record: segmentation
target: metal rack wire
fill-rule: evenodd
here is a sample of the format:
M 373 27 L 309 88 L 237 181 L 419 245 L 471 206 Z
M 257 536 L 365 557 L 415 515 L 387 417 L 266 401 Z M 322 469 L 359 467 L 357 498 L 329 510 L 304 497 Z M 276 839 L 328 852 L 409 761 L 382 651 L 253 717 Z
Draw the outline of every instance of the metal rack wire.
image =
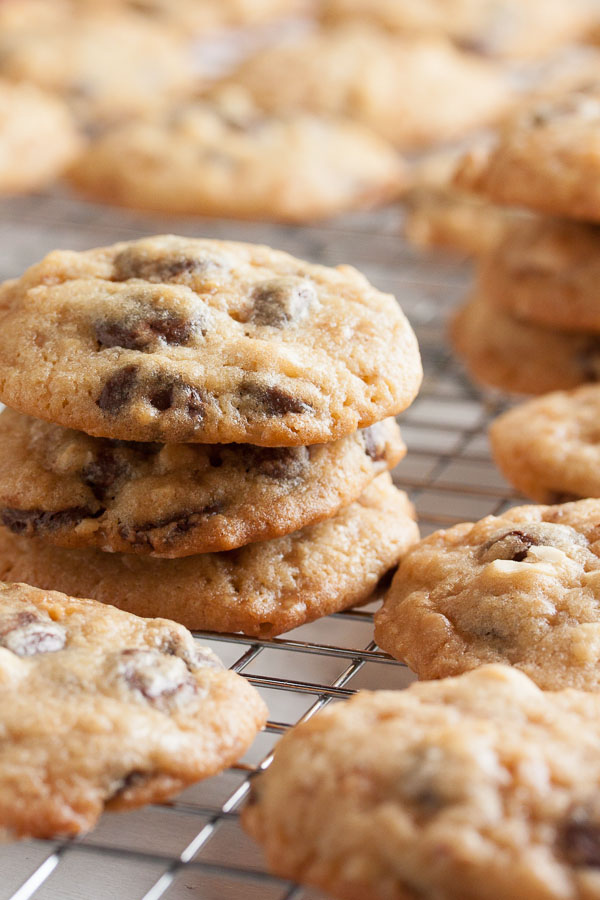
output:
M 228 772 L 190 788 L 171 803 L 124 814 L 106 815 L 93 833 L 78 841 L 22 843 L 0 847 L 0 900 L 184 900 L 316 900 L 324 895 L 267 875 L 259 851 L 241 831 L 238 814 L 249 789 L 250 777 L 268 765 L 275 742 L 288 727 L 360 689 L 403 688 L 414 678 L 408 669 L 379 650 L 373 642 L 372 614 L 376 604 L 327 617 L 270 641 L 229 634 L 197 634 L 234 670 L 248 677 L 266 699 L 271 716 L 267 727 L 244 758 Z M 485 434 L 488 421 L 499 410 L 500 400 L 481 396 L 460 372 L 444 341 L 445 320 L 455 301 L 465 293 L 470 269 L 446 258 L 419 257 L 401 238 L 401 212 L 396 209 L 351 216 L 323 227 L 297 228 L 245 223 L 157 219 L 86 204 L 62 192 L 51 195 L 12 199 L 0 205 L 0 278 L 12 277 L 56 246 L 81 249 L 147 234 L 170 232 L 264 242 L 326 265 L 351 261 L 379 287 L 395 293 L 417 331 L 424 360 L 426 380 L 416 403 L 399 418 L 410 453 L 393 474 L 397 483 L 408 491 L 418 510 L 422 535 L 453 523 L 503 511 L 519 500 L 489 459 Z

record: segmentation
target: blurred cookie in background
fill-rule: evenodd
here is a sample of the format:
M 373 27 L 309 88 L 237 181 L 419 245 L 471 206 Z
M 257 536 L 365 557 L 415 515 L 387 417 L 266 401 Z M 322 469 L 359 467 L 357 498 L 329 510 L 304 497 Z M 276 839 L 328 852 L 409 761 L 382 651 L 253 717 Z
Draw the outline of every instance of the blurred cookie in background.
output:
M 390 144 L 355 121 L 319 117 L 303 111 L 268 114 L 260 111 L 243 90 L 233 88 L 212 99 L 185 101 L 148 117 L 129 122 L 98 137 L 71 171 L 71 179 L 80 189 L 96 199 L 142 209 L 172 213 L 301 222 L 328 217 L 345 210 L 368 207 L 397 197 L 406 184 L 406 166 Z
M 72 17 L 31 17 L 29 21 L 11 26 L 3 23 L 0 12 L 0 75 L 15 82 L 31 82 L 62 97 L 84 123 L 104 123 L 122 119 L 153 108 L 161 101 L 167 102 L 192 89 L 196 80 L 192 59 L 185 42 L 173 32 L 138 16 L 108 11 L 96 14 L 83 14 Z
M 67 106 L 58 98 L 43 92 L 33 85 L 11 83 L 0 79 L 0 193 L 12 193 L 32 191 L 45 187 L 57 177 L 74 159 L 82 149 L 83 142 Z
M 528 58 L 545 54 L 560 46 L 579 39 L 598 22 L 598 10 L 590 0 L 577 0 L 567 3 L 562 0 L 323 0 L 323 17 L 330 22 L 345 22 L 349 20 L 373 21 L 391 31 L 403 33 L 441 33 L 449 36 L 464 47 L 485 55 L 504 57 Z
M 379 29 L 358 24 L 328 29 L 266 49 L 247 60 L 232 76 L 232 80 L 244 84 L 261 108 L 273 112 L 301 109 L 323 114 L 343 115 L 367 125 L 400 148 L 415 149 L 464 136 L 467 132 L 497 119 L 511 104 L 512 90 L 503 70 L 494 63 L 460 51 L 441 37 L 398 38 Z

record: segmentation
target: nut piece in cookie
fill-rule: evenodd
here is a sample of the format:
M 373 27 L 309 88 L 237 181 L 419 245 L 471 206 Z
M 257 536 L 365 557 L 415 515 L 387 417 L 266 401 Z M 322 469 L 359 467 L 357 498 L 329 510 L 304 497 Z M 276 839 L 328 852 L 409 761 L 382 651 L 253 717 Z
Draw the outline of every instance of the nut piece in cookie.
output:
M 415 546 L 404 558 L 382 607 L 375 616 L 375 638 L 381 648 L 406 662 L 423 679 L 459 674 L 489 662 L 509 663 L 528 674 L 542 689 L 555 690 L 569 687 L 600 692 L 600 602 L 600 500 L 587 499 L 553 506 L 526 506 L 514 508 L 497 517 L 489 516 L 476 523 L 465 523 L 433 534 Z
M 263 847 L 270 868 L 276 875 L 318 887 L 341 900 L 425 900 L 464 900 L 484 897 L 496 900 L 580 900 L 595 897 L 600 859 L 600 758 L 600 695 L 577 690 L 543 692 L 524 674 L 506 666 L 488 665 L 468 674 L 436 682 L 416 683 L 401 691 L 362 692 L 346 702 L 331 705 L 287 733 L 276 746 L 273 763 L 253 781 L 252 797 L 241 815 L 244 827 Z
M 5 840 L 75 836 L 92 828 L 104 809 L 127 809 L 167 799 L 195 781 L 219 772 L 240 757 L 266 720 L 266 708 L 257 693 L 242 677 L 224 669 L 214 653 L 197 645 L 189 632 L 173 622 L 161 619 L 141 619 L 108 606 L 21 584 L 0 583 L 0 729 L 4 738 L 0 747 L 0 834 Z

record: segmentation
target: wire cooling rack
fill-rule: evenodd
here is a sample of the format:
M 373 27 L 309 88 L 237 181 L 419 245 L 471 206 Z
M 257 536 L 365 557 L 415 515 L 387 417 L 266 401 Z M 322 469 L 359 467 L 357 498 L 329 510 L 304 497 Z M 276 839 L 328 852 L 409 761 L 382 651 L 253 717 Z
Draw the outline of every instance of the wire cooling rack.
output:
M 373 641 L 373 605 L 335 614 L 271 640 L 257 640 L 238 635 L 197 634 L 202 643 L 212 647 L 231 668 L 247 677 L 260 690 L 270 709 L 270 722 L 243 759 L 226 773 L 192 787 L 170 803 L 123 814 L 105 814 L 95 831 L 83 839 L 65 842 L 26 842 L 0 847 L 0 900 L 184 900 L 316 900 L 324 895 L 267 875 L 259 850 L 242 832 L 238 819 L 253 773 L 267 767 L 274 745 L 285 730 L 331 702 L 340 701 L 359 689 L 404 688 L 414 679 L 407 668 L 380 651 Z M 303 228 L 217 221 L 159 219 L 86 204 L 66 193 L 13 199 L 0 204 L 0 278 L 13 277 L 54 247 L 82 249 L 151 234 L 168 232 L 263 242 L 319 263 L 349 262 L 361 269 L 379 288 L 395 293 L 419 336 L 426 376 L 419 398 L 399 420 L 410 452 L 394 473 L 396 483 L 408 491 L 418 510 L 422 535 L 460 521 L 501 512 L 519 500 L 490 461 L 486 439 L 487 423 L 499 411 L 499 399 L 481 396 L 459 370 L 444 339 L 446 315 L 467 290 L 470 268 L 444 257 L 419 256 L 401 238 L 402 213 L 398 208 L 351 216 L 322 227 Z

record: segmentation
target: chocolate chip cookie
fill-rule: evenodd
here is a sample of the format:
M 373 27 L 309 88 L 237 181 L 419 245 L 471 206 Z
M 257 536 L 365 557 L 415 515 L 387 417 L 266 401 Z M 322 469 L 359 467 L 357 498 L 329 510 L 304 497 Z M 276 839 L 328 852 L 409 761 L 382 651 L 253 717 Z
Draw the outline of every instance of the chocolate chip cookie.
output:
M 510 392 L 526 394 L 540 394 L 556 390 L 569 389 L 585 383 L 600 381 L 600 341 L 598 335 L 557 331 L 520 321 L 496 308 L 483 295 L 476 295 L 456 313 L 451 324 L 450 337 L 455 350 L 465 363 L 470 374 L 484 384 Z
M 510 663 L 527 673 L 542 688 L 552 690 L 568 687 L 600 692 L 600 500 L 590 499 L 553 506 L 525 506 L 511 509 L 500 516 L 489 516 L 476 523 L 465 523 L 427 537 L 407 555 L 375 620 L 376 643 L 395 656 L 404 660 L 422 678 L 437 678 L 460 673 L 489 662 Z
M 520 206 L 554 215 L 594 222 L 600 222 L 600 80 L 593 80 L 569 92 L 529 105 L 508 120 L 488 146 L 478 148 L 467 155 L 457 174 L 457 183 L 465 188 L 478 192 L 498 203 Z
M 84 146 L 68 108 L 61 100 L 43 92 L 32 85 L 16 85 L 0 79 L 0 193 L 13 193 L 41 189 L 53 181 L 75 158 Z
M 351 0 L 323 0 L 323 17 L 329 22 L 354 20 L 375 22 L 386 28 L 399 33 L 426 33 L 439 32 L 450 36 L 462 47 L 485 56 L 528 58 L 546 54 L 580 37 L 590 26 L 594 19 L 593 5 L 583 0 L 567 3 L 561 0 L 467 0 Z
M 11 23 L 10 15 L 3 23 L 0 17 L 0 75 L 10 80 L 31 83 L 61 96 L 85 124 L 104 124 L 152 109 L 160 102 L 169 102 L 192 89 L 197 79 L 185 42 L 166 28 L 136 15 L 104 9 L 98 12 L 66 14 L 64 8 L 56 15 L 38 16 L 35 5 L 31 14 Z
M 479 289 L 493 305 L 524 321 L 558 330 L 600 333 L 600 310 L 597 298 L 597 291 L 600 278 L 600 226 L 546 217 L 534 217 L 513 222 L 505 231 L 503 239 L 489 255 L 482 259 L 479 270 Z
M 99 439 L 6 410 L 0 416 L 0 521 L 16 534 L 36 535 L 64 547 L 93 546 L 103 550 L 173 557 L 231 549 L 255 541 L 275 538 L 334 515 L 342 507 L 355 500 L 374 477 L 397 463 L 406 450 L 393 418 L 334 442 L 306 447 L 261 448 L 240 444 L 216 445 L 167 445 Z
M 597 896 L 600 859 L 600 758 L 600 696 L 580 691 L 542 692 L 523 674 L 504 666 L 487 666 L 473 673 L 435 683 L 415 684 L 402 691 L 362 692 L 347 702 L 331 705 L 285 735 L 276 747 L 273 764 L 253 782 L 252 798 L 243 812 L 243 825 L 264 848 L 270 868 L 278 875 L 314 885 L 344 900 L 534 900 L 591 900 Z
M 239 758 L 266 720 L 266 709 L 258 694 L 243 678 L 223 668 L 214 653 L 198 645 L 183 627 L 161 619 L 144 620 L 96 603 L 22 585 L 0 584 L 0 727 L 3 738 L 0 749 L 0 836 L 6 838 L 72 836 L 91 829 L 104 809 L 127 809 L 169 798 L 189 784 L 217 772 Z
M 312 33 L 293 43 L 283 43 L 264 50 L 244 63 L 232 79 L 249 89 L 260 106 L 271 112 L 304 109 L 312 112 L 347 116 L 363 123 L 401 148 L 417 148 L 462 137 L 469 131 L 491 122 L 504 112 L 511 100 L 511 89 L 503 71 L 490 61 L 460 52 L 444 39 L 431 36 L 404 39 L 364 25 L 345 25 Z
M 520 491 L 538 502 L 551 504 L 591 497 L 600 497 L 600 386 L 590 385 L 567 392 L 554 392 L 515 407 L 494 420 L 489 431 L 493 455 L 504 475 Z
M 283 115 L 261 113 L 242 90 L 208 100 L 190 101 L 144 119 L 128 122 L 96 139 L 70 173 L 76 186 L 94 198 L 135 208 L 181 214 L 302 222 L 330 216 L 348 209 L 369 207 L 398 196 L 405 183 L 405 166 L 390 144 L 356 122 L 314 116 L 302 112 Z
M 40 539 L 15 534 L 4 528 L 0 530 L 0 579 L 26 581 L 39 587 L 60 589 L 93 598 L 143 616 L 164 615 L 194 629 L 245 633 L 267 638 L 317 618 L 366 601 L 381 580 L 419 537 L 413 510 L 405 494 L 394 487 L 387 472 L 373 481 L 357 501 L 341 510 L 330 519 L 285 536 L 222 553 L 205 554 L 176 559 L 159 559 L 81 549 L 62 550 Z
M 145 239 L 84 252 L 54 251 L 17 280 L 0 287 L 0 401 L 22 412 L 101 437 L 138 441 L 222 443 L 245 442 L 265 446 L 298 446 L 335 440 L 405 409 L 416 395 L 422 375 L 416 338 L 395 299 L 374 289 L 361 274 L 347 265 L 335 268 L 313 265 L 264 246 L 166 236 Z

